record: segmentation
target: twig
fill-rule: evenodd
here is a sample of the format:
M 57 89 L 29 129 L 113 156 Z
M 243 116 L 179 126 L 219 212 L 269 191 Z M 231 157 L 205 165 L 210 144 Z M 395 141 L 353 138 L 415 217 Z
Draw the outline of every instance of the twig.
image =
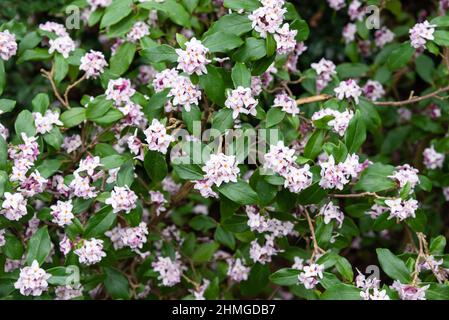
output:
M 311 236 L 313 243 L 313 251 L 311 259 L 312 259 L 312 261 L 316 254 L 323 253 L 326 251 L 319 247 L 319 246 L 316 239 L 314 227 L 312 221 L 308 212 L 307 209 L 304 209 L 304 210 L 308 223 L 311 234 Z
M 69 103 L 68 96 L 71 90 L 79 84 L 86 79 L 86 75 L 85 73 L 82 77 L 67 87 L 65 92 L 64 95 L 64 99 L 66 107 L 70 108 Z
M 52 68 L 50 72 L 46 70 L 42 69 L 41 70 L 42 75 L 49 80 L 53 91 L 56 97 L 60 102 L 63 106 L 69 109 L 70 108 L 65 102 L 59 93 L 59 92 L 53 79 L 54 73 L 54 66 L 52 66 Z

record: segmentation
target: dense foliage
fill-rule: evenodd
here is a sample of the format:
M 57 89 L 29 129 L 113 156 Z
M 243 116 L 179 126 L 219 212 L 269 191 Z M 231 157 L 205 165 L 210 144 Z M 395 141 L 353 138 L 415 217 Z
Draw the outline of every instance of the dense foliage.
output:
M 5 299 L 231 299 L 246 298 L 283 299 L 449 299 L 449 256 L 445 249 L 448 232 L 449 168 L 444 156 L 449 150 L 448 125 L 449 121 L 449 1 L 349 0 L 294 1 L 274 0 L 139 0 L 11 1 L 0 2 L 0 298 Z

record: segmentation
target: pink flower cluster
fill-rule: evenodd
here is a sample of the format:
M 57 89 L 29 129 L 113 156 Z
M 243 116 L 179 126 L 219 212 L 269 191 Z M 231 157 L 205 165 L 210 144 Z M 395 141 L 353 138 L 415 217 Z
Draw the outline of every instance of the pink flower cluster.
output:
M 207 55 L 210 50 L 203 45 L 200 41 L 195 38 L 193 38 L 185 43 L 185 50 L 180 49 L 176 49 L 176 53 L 178 54 L 178 64 L 177 68 L 190 75 L 194 73 L 198 75 L 207 74 L 206 65 L 212 61 L 207 59 L 206 55 Z
M 80 63 L 80 69 L 86 73 L 86 78 L 96 78 L 104 72 L 104 68 L 108 66 L 108 64 L 105 59 L 103 53 L 96 51 L 92 50 L 87 53 L 81 58 Z
M 233 110 L 233 118 L 236 119 L 238 118 L 239 114 L 243 114 L 255 116 L 257 115 L 256 107 L 258 103 L 258 100 L 254 99 L 250 88 L 246 88 L 239 86 L 230 92 L 225 102 L 225 106 Z
M 312 63 L 310 68 L 314 69 L 317 75 L 316 85 L 317 87 L 317 91 L 320 92 L 327 86 L 332 79 L 332 76 L 337 74 L 335 64 L 331 61 L 324 58 L 323 58 L 317 63 Z
M 327 189 L 334 189 L 343 190 L 344 186 L 349 183 L 351 179 L 357 178 L 359 174 L 363 169 L 363 165 L 359 163 L 359 157 L 355 154 L 351 154 L 353 155 L 348 155 L 345 161 L 340 163 L 336 164 L 333 155 L 330 155 L 327 161 L 320 162 L 321 172 L 320 171 L 321 179 L 319 184 L 322 188 Z
M 0 32 L 0 58 L 3 60 L 8 61 L 12 56 L 16 55 L 17 49 L 17 45 L 15 35 L 11 33 L 7 30 Z

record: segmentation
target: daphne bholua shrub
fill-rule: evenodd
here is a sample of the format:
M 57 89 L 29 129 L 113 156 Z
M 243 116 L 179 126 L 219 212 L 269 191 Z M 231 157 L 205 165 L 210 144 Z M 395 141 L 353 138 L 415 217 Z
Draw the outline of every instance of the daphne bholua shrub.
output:
M 0 17 L 0 274 L 1 298 L 92 299 L 227 299 L 239 298 L 404 300 L 449 299 L 449 255 L 445 253 L 449 194 L 449 170 L 444 155 L 449 151 L 448 128 L 449 21 L 447 1 L 428 1 L 419 5 L 404 1 L 325 0 L 319 1 L 249 0 L 90 0 L 65 2 L 80 7 L 79 28 L 69 28 L 64 2 L 45 2 L 34 13 L 25 5 L 13 6 Z M 368 26 L 367 5 L 379 6 L 379 26 L 373 29 Z

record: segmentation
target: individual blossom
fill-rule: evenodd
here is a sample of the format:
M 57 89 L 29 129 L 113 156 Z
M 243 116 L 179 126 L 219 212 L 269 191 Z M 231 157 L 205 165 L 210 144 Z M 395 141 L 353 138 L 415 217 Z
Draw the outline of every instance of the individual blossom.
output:
M 358 0 L 353 0 L 350 4 L 348 8 L 348 14 L 351 20 L 354 21 L 356 20 L 361 21 L 363 20 L 365 14 L 364 9 L 364 7 L 362 7 L 362 3 Z
M 75 134 L 70 136 L 65 136 L 64 139 L 63 143 L 61 146 L 62 150 L 63 148 L 67 153 L 71 153 L 79 149 L 82 145 L 81 135 Z
M 68 225 L 72 223 L 72 219 L 74 218 L 73 211 L 72 213 L 73 209 L 72 200 L 69 200 L 65 202 L 61 201 L 58 201 L 57 204 L 50 207 L 51 210 L 50 213 L 53 217 L 52 221 L 60 226 Z
M 183 267 L 181 262 L 179 253 L 176 252 L 175 259 L 170 259 L 172 258 L 159 256 L 156 261 L 152 262 L 152 266 L 155 271 L 159 273 L 158 279 L 162 281 L 163 286 L 171 287 L 181 282 L 181 278 L 183 271 Z
M 47 133 L 51 131 L 54 125 L 63 126 L 63 124 L 59 119 L 59 113 L 55 111 L 47 110 L 43 116 L 40 112 L 35 112 L 34 111 L 33 116 L 37 134 L 43 134 Z
M 39 25 L 39 29 L 44 31 L 49 32 L 55 33 L 58 37 L 65 37 L 69 36 L 69 35 L 64 25 L 59 23 L 48 21 L 44 23 Z
M 149 191 L 151 202 L 154 205 L 157 216 L 158 215 L 162 214 L 161 213 L 166 211 L 166 209 L 164 206 L 167 202 L 167 201 L 162 193 L 158 191 L 156 191 L 150 190 L 152 191 Z
M 201 196 L 205 198 L 213 197 L 214 198 L 218 198 L 218 194 L 217 193 L 213 191 L 212 187 L 214 184 L 214 182 L 210 180 L 206 179 L 201 180 L 195 181 L 194 189 L 200 191 Z
M 6 141 L 8 139 L 9 135 L 9 131 L 5 126 L 0 123 L 0 137 L 1 137 Z M 1 115 L 1 111 L 0 113 Z
M 284 92 L 276 95 L 274 100 L 273 107 L 281 107 L 283 111 L 290 114 L 294 116 L 298 114 L 299 114 L 299 109 L 297 105 L 296 101 L 287 94 Z
M 225 102 L 225 106 L 233 110 L 233 119 L 237 119 L 240 114 L 250 114 L 256 116 L 257 114 L 256 107 L 258 103 L 258 100 L 254 99 L 251 92 L 251 88 L 245 88 L 241 86 L 238 86 L 237 89 L 232 90 L 228 96 Z
M 103 250 L 103 240 L 96 239 L 92 238 L 89 240 L 83 240 L 82 246 L 73 252 L 79 257 L 79 261 L 81 264 L 90 265 L 96 264 L 102 260 L 102 258 L 106 256 L 106 254 Z
M 68 235 L 64 235 L 60 242 L 59 243 L 59 247 L 61 252 L 65 257 L 72 249 L 72 247 L 73 245 L 71 241 L 67 236 Z
M 443 190 L 443 194 L 446 201 L 449 201 L 449 187 L 444 187 Z
M 324 222 L 325 224 L 329 224 L 332 220 L 336 220 L 338 224 L 339 228 L 341 228 L 343 223 L 344 217 L 344 215 L 340 208 L 337 206 L 332 202 L 329 202 L 321 208 L 318 215 L 322 215 L 324 218 Z
M 378 48 L 383 48 L 386 44 L 391 43 L 394 39 L 395 35 L 394 34 L 391 30 L 384 26 L 380 29 L 375 31 L 374 35 L 375 39 L 375 43 Z
M 436 151 L 433 145 L 429 148 L 426 148 L 423 152 L 423 162 L 427 169 L 435 169 L 442 168 L 445 159 L 445 155 Z
M 50 46 L 49 50 L 49 54 L 53 54 L 55 51 L 59 53 L 66 59 L 69 57 L 70 53 L 74 51 L 76 47 L 74 41 L 68 36 L 64 36 L 54 39 L 50 39 L 49 42 Z
M 24 196 L 28 197 L 32 197 L 35 195 L 43 192 L 48 182 L 48 180 L 42 177 L 39 171 L 37 170 L 33 172 L 28 176 L 28 177 L 22 180 L 19 188 L 18 189 Z
M 237 161 L 235 156 L 228 156 L 222 153 L 216 154 L 211 154 L 209 159 L 206 163 L 202 168 L 205 173 L 205 179 L 215 184 L 218 188 L 222 183 L 237 182 L 237 177 L 240 172 Z
M 107 236 L 110 240 L 115 250 L 117 250 L 122 249 L 125 245 L 123 241 L 123 232 L 124 228 L 123 228 L 119 225 L 118 225 L 112 229 L 105 232 L 105 236 Z
M 426 114 L 428 114 L 430 118 L 435 119 L 437 119 L 441 117 L 442 115 L 441 109 L 437 104 L 433 103 L 426 108 Z
M 92 50 L 87 53 L 81 58 L 80 63 L 80 70 L 84 71 L 87 79 L 92 78 L 96 78 L 100 76 L 104 71 L 104 70 L 108 65 L 102 52 L 97 51 Z
M 388 211 L 388 208 L 384 206 L 378 204 L 374 204 L 366 213 L 368 215 L 373 219 L 375 219 L 377 218 L 384 213 Z
M 0 32 L 0 58 L 5 61 L 8 61 L 12 56 L 16 55 L 17 51 L 17 45 L 15 35 L 9 32 L 9 30 L 4 30 L 6 31 Z
M 277 52 L 280 54 L 287 54 L 294 51 L 295 50 L 297 41 L 296 40 L 297 30 L 290 30 L 289 24 L 285 23 L 282 27 L 283 28 L 278 28 L 274 36 L 277 46 Z
M 412 113 L 408 108 L 402 107 L 397 110 L 400 124 L 401 123 L 405 123 L 410 121 L 412 116 Z
M 304 266 L 301 273 L 298 275 L 298 279 L 299 283 L 303 284 L 306 289 L 313 289 L 319 282 L 323 277 L 324 265 L 311 263 L 312 264 Z
M 45 271 L 45 270 L 39 267 L 39 263 L 35 259 L 31 265 L 23 268 L 20 271 L 19 279 L 14 283 L 14 288 L 18 289 L 22 295 L 27 296 L 39 296 L 48 289 L 48 284 L 47 280 L 52 276 Z
M 345 7 L 345 0 L 327 0 L 328 3 L 331 8 L 337 11 L 338 11 Z
M 212 61 L 206 58 L 209 51 L 200 41 L 194 37 L 190 41 L 185 42 L 185 50 L 179 49 L 175 49 L 178 56 L 177 60 L 178 64 L 177 68 L 190 75 L 194 74 L 201 75 L 207 73 L 206 65 Z
M 252 22 L 252 27 L 255 31 L 259 32 L 262 38 L 266 38 L 268 33 L 273 34 L 279 29 L 284 19 L 284 15 L 287 10 L 279 6 L 262 6 L 251 13 L 248 17 Z
M 139 67 L 139 73 L 137 77 L 137 80 L 142 84 L 147 84 L 154 79 L 154 78 L 157 73 L 156 69 L 153 66 L 149 65 L 142 65 L 140 66 Z
M 127 214 L 137 206 L 137 196 L 134 191 L 130 190 L 128 186 L 121 187 L 115 186 L 109 198 L 105 200 L 105 204 L 111 205 L 115 214 L 121 211 L 125 211 Z
M 105 94 L 107 100 L 113 100 L 116 105 L 121 105 L 130 102 L 131 97 L 137 92 L 132 88 L 131 81 L 128 79 L 120 78 L 115 80 L 109 80 L 107 89 Z
M 300 270 L 302 270 L 304 267 L 304 260 L 301 258 L 296 256 L 295 258 L 294 256 L 294 263 L 291 267 L 291 269 Z
M 411 42 L 411 46 L 416 49 L 419 49 L 424 48 L 428 40 L 434 40 L 434 34 L 436 25 L 432 25 L 427 21 L 423 21 L 425 22 L 415 24 L 415 26 L 411 29 L 409 31 L 410 38 Z
M 418 175 L 419 171 L 408 164 L 404 164 L 406 165 L 396 167 L 396 168 L 392 175 L 388 176 L 390 178 L 396 180 L 399 184 L 400 188 L 403 188 L 408 183 L 410 187 L 410 193 L 412 193 L 415 187 L 420 181 Z
M 372 80 L 368 80 L 362 89 L 363 90 L 363 94 L 364 96 L 372 101 L 376 101 L 382 98 L 385 94 L 385 90 L 384 90 L 382 85 L 377 81 Z
M 397 291 L 401 300 L 426 300 L 425 293 L 426 295 L 426 290 L 431 286 L 429 285 L 428 285 L 421 287 L 417 286 L 419 285 L 411 284 L 403 284 L 398 280 L 395 280 L 390 288 Z
M 93 157 L 89 155 L 86 158 L 81 160 L 79 164 L 79 166 L 75 172 L 76 173 L 78 173 L 85 172 L 88 176 L 93 177 L 95 172 L 95 169 L 101 166 L 100 157 L 96 156 Z
M 170 143 L 174 141 L 174 137 L 167 133 L 165 126 L 156 119 L 153 119 L 151 124 L 144 132 L 148 146 L 149 150 L 156 151 L 166 154 Z
M 20 220 L 24 216 L 27 214 L 27 200 L 23 196 L 23 195 L 19 193 L 15 193 L 5 192 L 3 196 L 4 196 L 4 200 L 2 204 L 2 210 L 0 210 L 0 214 L 4 215 L 5 218 L 9 220 L 16 221 Z
M 146 23 L 142 21 L 139 21 L 135 23 L 131 29 L 126 35 L 126 37 L 127 41 L 135 43 L 137 42 L 144 37 L 149 35 L 150 33 L 149 27 Z
M 109 6 L 112 2 L 112 0 L 87 0 L 87 2 L 91 7 L 92 11 L 94 11 L 98 8 L 105 8 Z
M 345 41 L 345 43 L 349 43 L 355 40 L 355 36 L 357 31 L 357 27 L 356 25 L 352 23 L 348 23 L 343 29 L 342 35 Z
M 176 183 L 171 176 L 166 176 L 162 181 L 162 189 L 172 195 L 177 194 L 180 189 L 182 185 L 180 183 Z
M 236 259 L 229 259 L 228 262 L 228 267 L 227 276 L 231 279 L 236 282 L 246 281 L 248 278 L 251 268 L 245 266 L 242 259 L 238 258 Z
M 147 120 L 141 106 L 137 104 L 132 102 L 129 102 L 117 108 L 124 116 L 124 118 L 122 119 L 120 124 L 125 127 L 128 126 L 133 126 L 141 128 L 145 127 L 147 124 Z
M 251 79 L 251 92 L 253 96 L 258 96 L 263 91 L 262 82 L 261 78 L 257 76 L 252 76 Z
M 397 218 L 402 221 L 408 218 L 415 218 L 415 212 L 418 208 L 418 200 L 412 199 L 404 200 L 400 198 L 395 199 L 388 199 L 384 201 L 390 211 L 389 219 Z
M 359 102 L 359 98 L 362 94 L 362 90 L 358 85 L 355 80 L 351 79 L 347 79 L 349 80 L 342 81 L 334 90 L 338 99 L 341 100 L 345 99 L 353 98 L 356 104 L 360 103 Z
M 317 75 L 316 83 L 317 91 L 320 92 L 331 82 L 333 76 L 336 75 L 336 65 L 331 61 L 323 58 L 317 63 L 312 63 L 310 68 L 314 69 Z

